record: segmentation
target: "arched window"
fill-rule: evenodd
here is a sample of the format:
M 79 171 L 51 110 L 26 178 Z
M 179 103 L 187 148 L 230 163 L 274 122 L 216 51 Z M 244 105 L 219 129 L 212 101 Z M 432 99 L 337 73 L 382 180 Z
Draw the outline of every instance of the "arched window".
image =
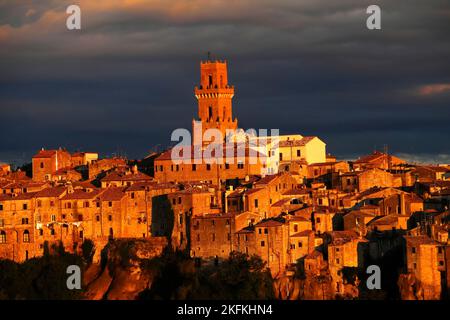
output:
M 27 242 L 26 243 L 30 242 L 30 240 L 29 231 L 27 230 L 26 229 L 23 233 L 23 242 Z
M 0 230 L 0 243 L 6 243 L 6 232 L 2 230 L 1 232 Z

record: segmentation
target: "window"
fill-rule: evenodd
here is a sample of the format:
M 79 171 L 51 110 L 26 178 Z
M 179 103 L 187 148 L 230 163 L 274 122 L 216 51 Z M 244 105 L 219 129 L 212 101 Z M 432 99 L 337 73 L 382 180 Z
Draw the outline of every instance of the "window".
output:
M 229 169 L 230 167 L 229 163 L 226 163 L 225 165 L 225 169 Z
M 69 210 L 72 206 L 70 202 L 69 202 L 67 203 L 66 204 L 67 208 L 69 208 Z
M 259 228 L 258 231 L 259 235 L 260 234 L 263 232 L 261 230 L 263 229 Z
M 98 200 L 96 203 L 96 207 L 99 208 L 100 207 L 100 203 Z
M 96 221 L 99 222 L 100 221 L 100 217 L 98 214 L 96 217 Z
M 41 200 L 37 200 L 37 207 L 41 207 L 42 205 L 42 204 Z
M 41 161 L 40 166 L 41 169 L 44 168 L 44 163 L 42 162 Z
M 3 211 L 3 204 L 0 204 L 0 211 Z
M 179 165 L 177 163 L 176 167 L 176 171 L 179 171 Z
M 231 234 L 229 233 L 228 232 L 227 237 L 228 241 L 232 240 L 231 239 Z
M 43 236 L 43 232 L 44 234 L 43 230 L 44 229 L 39 229 L 39 236 Z
M 297 149 L 297 157 L 300 157 L 301 155 L 301 150 L 299 149 Z
M 22 206 L 23 210 L 27 210 L 28 208 L 28 206 L 25 202 Z
M 265 245 L 265 241 L 261 241 L 260 245 L 262 246 L 260 247 L 264 247 Z
M 112 215 L 108 215 L 108 221 L 112 221 Z
M 298 242 L 298 246 L 299 248 L 303 247 L 302 242 Z
M 28 224 L 28 220 L 29 222 L 28 218 L 22 218 L 22 224 Z
M 182 200 L 181 197 L 178 197 L 178 204 L 181 204 Z
M 442 251 L 442 247 L 438 247 L 438 253 L 441 254 L 442 254 L 443 250 Z
M 255 208 L 258 208 L 258 199 L 254 199 L 254 204 Z
M 439 262 L 439 266 L 444 266 L 444 261 L 440 260 Z
M 206 164 L 206 168 L 209 172 L 211 169 L 211 165 L 210 164 Z
M 51 235 L 55 235 L 55 229 L 51 229 Z
M 163 172 L 161 171 L 163 171 L 163 166 L 161 164 L 159 167 L 159 171 Z
M 175 205 L 176 203 L 176 198 L 173 198 L 172 200 L 172 204 Z
M 283 159 L 283 154 L 281 153 L 279 153 L 279 160 L 282 161 Z
M 340 249 L 339 248 L 335 248 L 336 253 L 337 252 L 340 252 Z
M 29 231 L 27 230 L 25 230 L 23 234 L 23 242 L 27 242 L 26 243 L 30 242 Z
M 85 208 L 89 208 L 90 205 L 88 201 L 86 201 L 84 205 Z
M 4 227 L 4 219 L 0 219 L 0 227 Z
M 6 243 L 7 239 L 6 236 L 6 232 L 2 230 L 1 232 L 0 230 L 0 243 Z
M 268 234 L 268 229 L 266 228 L 264 228 L 264 234 Z
M 109 207 L 112 207 L 112 201 L 109 201 L 108 204 Z
M 200 234 L 197 234 L 197 240 L 199 243 L 200 239 Z
M 196 171 L 196 164 L 192 164 L 192 171 Z
M 414 255 L 416 253 L 416 249 L 417 248 L 413 247 L 412 246 L 411 251 Z
M 240 169 L 244 169 L 244 164 L 241 162 L 237 164 L 237 168 Z
M 340 259 L 336 259 L 336 264 L 340 264 Z
M 54 222 L 56 221 L 56 215 L 52 214 L 51 217 L 51 221 Z
M 316 223 L 320 223 L 321 222 L 320 217 L 317 217 L 316 219 Z
M 79 214 L 81 215 L 78 215 L 78 221 L 83 221 L 83 215 Z
M 294 224 L 294 232 L 298 232 L 298 225 L 296 224 Z

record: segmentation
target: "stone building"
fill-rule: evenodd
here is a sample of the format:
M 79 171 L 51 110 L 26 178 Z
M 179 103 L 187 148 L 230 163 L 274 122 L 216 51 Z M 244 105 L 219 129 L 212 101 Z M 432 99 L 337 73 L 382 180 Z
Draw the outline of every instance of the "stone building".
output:
M 32 161 L 32 172 L 33 180 L 38 181 L 48 181 L 52 179 L 52 175 L 57 171 L 62 168 L 71 167 L 71 156 L 69 152 L 65 150 L 61 149 L 53 150 L 47 150 L 41 149 L 37 154 L 33 156 Z
M 420 236 L 405 236 L 405 251 L 406 271 L 415 276 L 421 288 L 419 296 L 425 300 L 436 300 L 440 299 L 442 290 L 441 285 L 441 272 L 439 268 L 445 265 L 444 259 L 442 258 L 443 250 L 440 244 L 426 236 Z
M 400 167 L 406 164 L 406 161 L 392 155 L 378 151 L 374 151 L 372 154 L 361 157 L 352 163 L 353 169 L 356 170 L 363 170 L 376 168 L 385 170 Z

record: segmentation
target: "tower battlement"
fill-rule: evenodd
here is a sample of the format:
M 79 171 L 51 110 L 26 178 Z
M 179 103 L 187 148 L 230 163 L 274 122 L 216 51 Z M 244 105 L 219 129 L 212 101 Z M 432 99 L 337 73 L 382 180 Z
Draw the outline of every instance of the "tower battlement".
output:
M 237 119 L 233 118 L 232 109 L 232 99 L 234 96 L 234 86 L 228 83 L 227 62 L 224 60 L 208 60 L 200 62 L 200 85 L 194 88 L 194 94 L 198 101 L 198 118 L 202 123 L 202 133 L 208 129 L 219 129 L 225 138 L 226 130 L 235 130 L 237 127 Z

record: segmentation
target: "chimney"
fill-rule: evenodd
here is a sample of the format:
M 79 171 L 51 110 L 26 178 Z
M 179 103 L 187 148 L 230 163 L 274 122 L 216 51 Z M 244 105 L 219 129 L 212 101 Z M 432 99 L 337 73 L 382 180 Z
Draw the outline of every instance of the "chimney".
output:
M 400 195 L 400 214 L 405 215 L 406 213 L 405 193 L 402 192 Z

